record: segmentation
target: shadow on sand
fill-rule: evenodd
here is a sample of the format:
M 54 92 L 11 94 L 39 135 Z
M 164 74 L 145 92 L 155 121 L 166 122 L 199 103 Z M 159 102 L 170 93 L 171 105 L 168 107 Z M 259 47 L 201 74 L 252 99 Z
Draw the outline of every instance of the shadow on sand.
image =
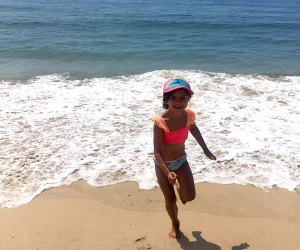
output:
M 221 247 L 213 243 L 207 241 L 201 236 L 201 232 L 197 231 L 195 231 L 191 233 L 193 234 L 193 235 L 196 240 L 195 241 L 191 241 L 184 235 L 183 235 L 177 240 L 180 245 L 182 249 L 191 250 L 221 250 Z
M 233 245 L 232 250 L 243 250 L 247 249 L 250 245 L 246 242 L 244 243 L 243 243 L 238 246 L 234 246 Z

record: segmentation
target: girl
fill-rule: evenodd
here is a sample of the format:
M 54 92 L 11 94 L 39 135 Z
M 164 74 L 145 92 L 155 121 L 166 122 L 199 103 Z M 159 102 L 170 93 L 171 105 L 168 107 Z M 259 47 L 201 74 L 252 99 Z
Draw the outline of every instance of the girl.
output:
M 201 147 L 205 155 L 212 160 L 216 160 L 216 158 L 209 150 L 206 145 L 196 124 L 194 123 L 195 119 L 195 114 L 191 109 L 187 109 L 187 105 L 193 93 L 189 84 L 185 79 L 169 79 L 165 84 L 163 90 L 163 106 L 166 110 L 160 115 L 154 117 L 154 155 L 155 167 L 157 178 L 165 199 L 165 205 L 172 222 L 172 228 L 169 234 L 171 238 L 180 238 L 180 223 L 178 219 L 178 208 L 176 204 L 176 197 L 173 186 L 176 184 L 179 197 L 183 204 L 193 200 L 196 194 L 193 176 L 191 170 L 187 161 L 187 157 L 185 151 L 185 141 L 188 136 L 189 130 Z

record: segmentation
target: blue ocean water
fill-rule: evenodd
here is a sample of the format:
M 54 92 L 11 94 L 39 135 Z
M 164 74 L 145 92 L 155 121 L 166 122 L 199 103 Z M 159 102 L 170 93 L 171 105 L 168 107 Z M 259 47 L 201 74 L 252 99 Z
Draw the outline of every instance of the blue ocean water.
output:
M 84 1 L 74 0 L 0 0 L 0 79 L 10 80 L 17 79 L 28 79 L 35 76 L 55 73 L 68 74 L 76 79 L 122 75 L 139 74 L 155 70 L 169 69 L 188 70 L 197 70 L 213 72 L 256 74 L 300 75 L 300 2 L 296 0 L 249 0 L 190 0 L 186 1 L 176 0 L 155 0 L 151 1 L 135 0 L 88 0 Z

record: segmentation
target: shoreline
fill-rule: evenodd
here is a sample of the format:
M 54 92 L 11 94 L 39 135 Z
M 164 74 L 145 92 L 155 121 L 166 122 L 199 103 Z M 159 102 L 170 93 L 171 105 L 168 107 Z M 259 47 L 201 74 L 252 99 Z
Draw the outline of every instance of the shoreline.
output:
M 167 236 L 170 229 L 170 220 L 165 210 L 163 196 L 159 188 L 148 190 L 140 190 L 136 182 L 129 182 L 98 188 L 89 185 L 83 181 L 78 181 L 70 185 L 46 190 L 29 203 L 16 208 L 0 208 L 0 218 L 3 225 L 0 230 L 0 249 L 136 249 L 232 249 L 236 250 L 247 249 L 296 249 L 300 244 L 300 194 L 298 189 L 294 192 L 275 187 L 267 192 L 251 185 L 222 184 L 200 183 L 196 184 L 197 198 L 186 206 L 178 202 L 181 229 L 184 235 L 178 240 L 171 239 Z

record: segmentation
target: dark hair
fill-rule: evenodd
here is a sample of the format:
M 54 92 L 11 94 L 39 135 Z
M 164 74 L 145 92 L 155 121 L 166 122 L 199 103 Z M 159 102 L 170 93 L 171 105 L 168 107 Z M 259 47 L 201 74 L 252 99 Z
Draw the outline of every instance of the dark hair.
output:
M 164 109 L 168 109 L 169 107 L 168 102 L 169 98 L 179 89 L 175 89 L 177 90 L 174 90 L 170 92 L 164 93 L 163 96 L 163 107 Z M 183 88 L 181 88 L 185 91 L 189 98 L 191 98 L 192 95 L 186 90 Z

